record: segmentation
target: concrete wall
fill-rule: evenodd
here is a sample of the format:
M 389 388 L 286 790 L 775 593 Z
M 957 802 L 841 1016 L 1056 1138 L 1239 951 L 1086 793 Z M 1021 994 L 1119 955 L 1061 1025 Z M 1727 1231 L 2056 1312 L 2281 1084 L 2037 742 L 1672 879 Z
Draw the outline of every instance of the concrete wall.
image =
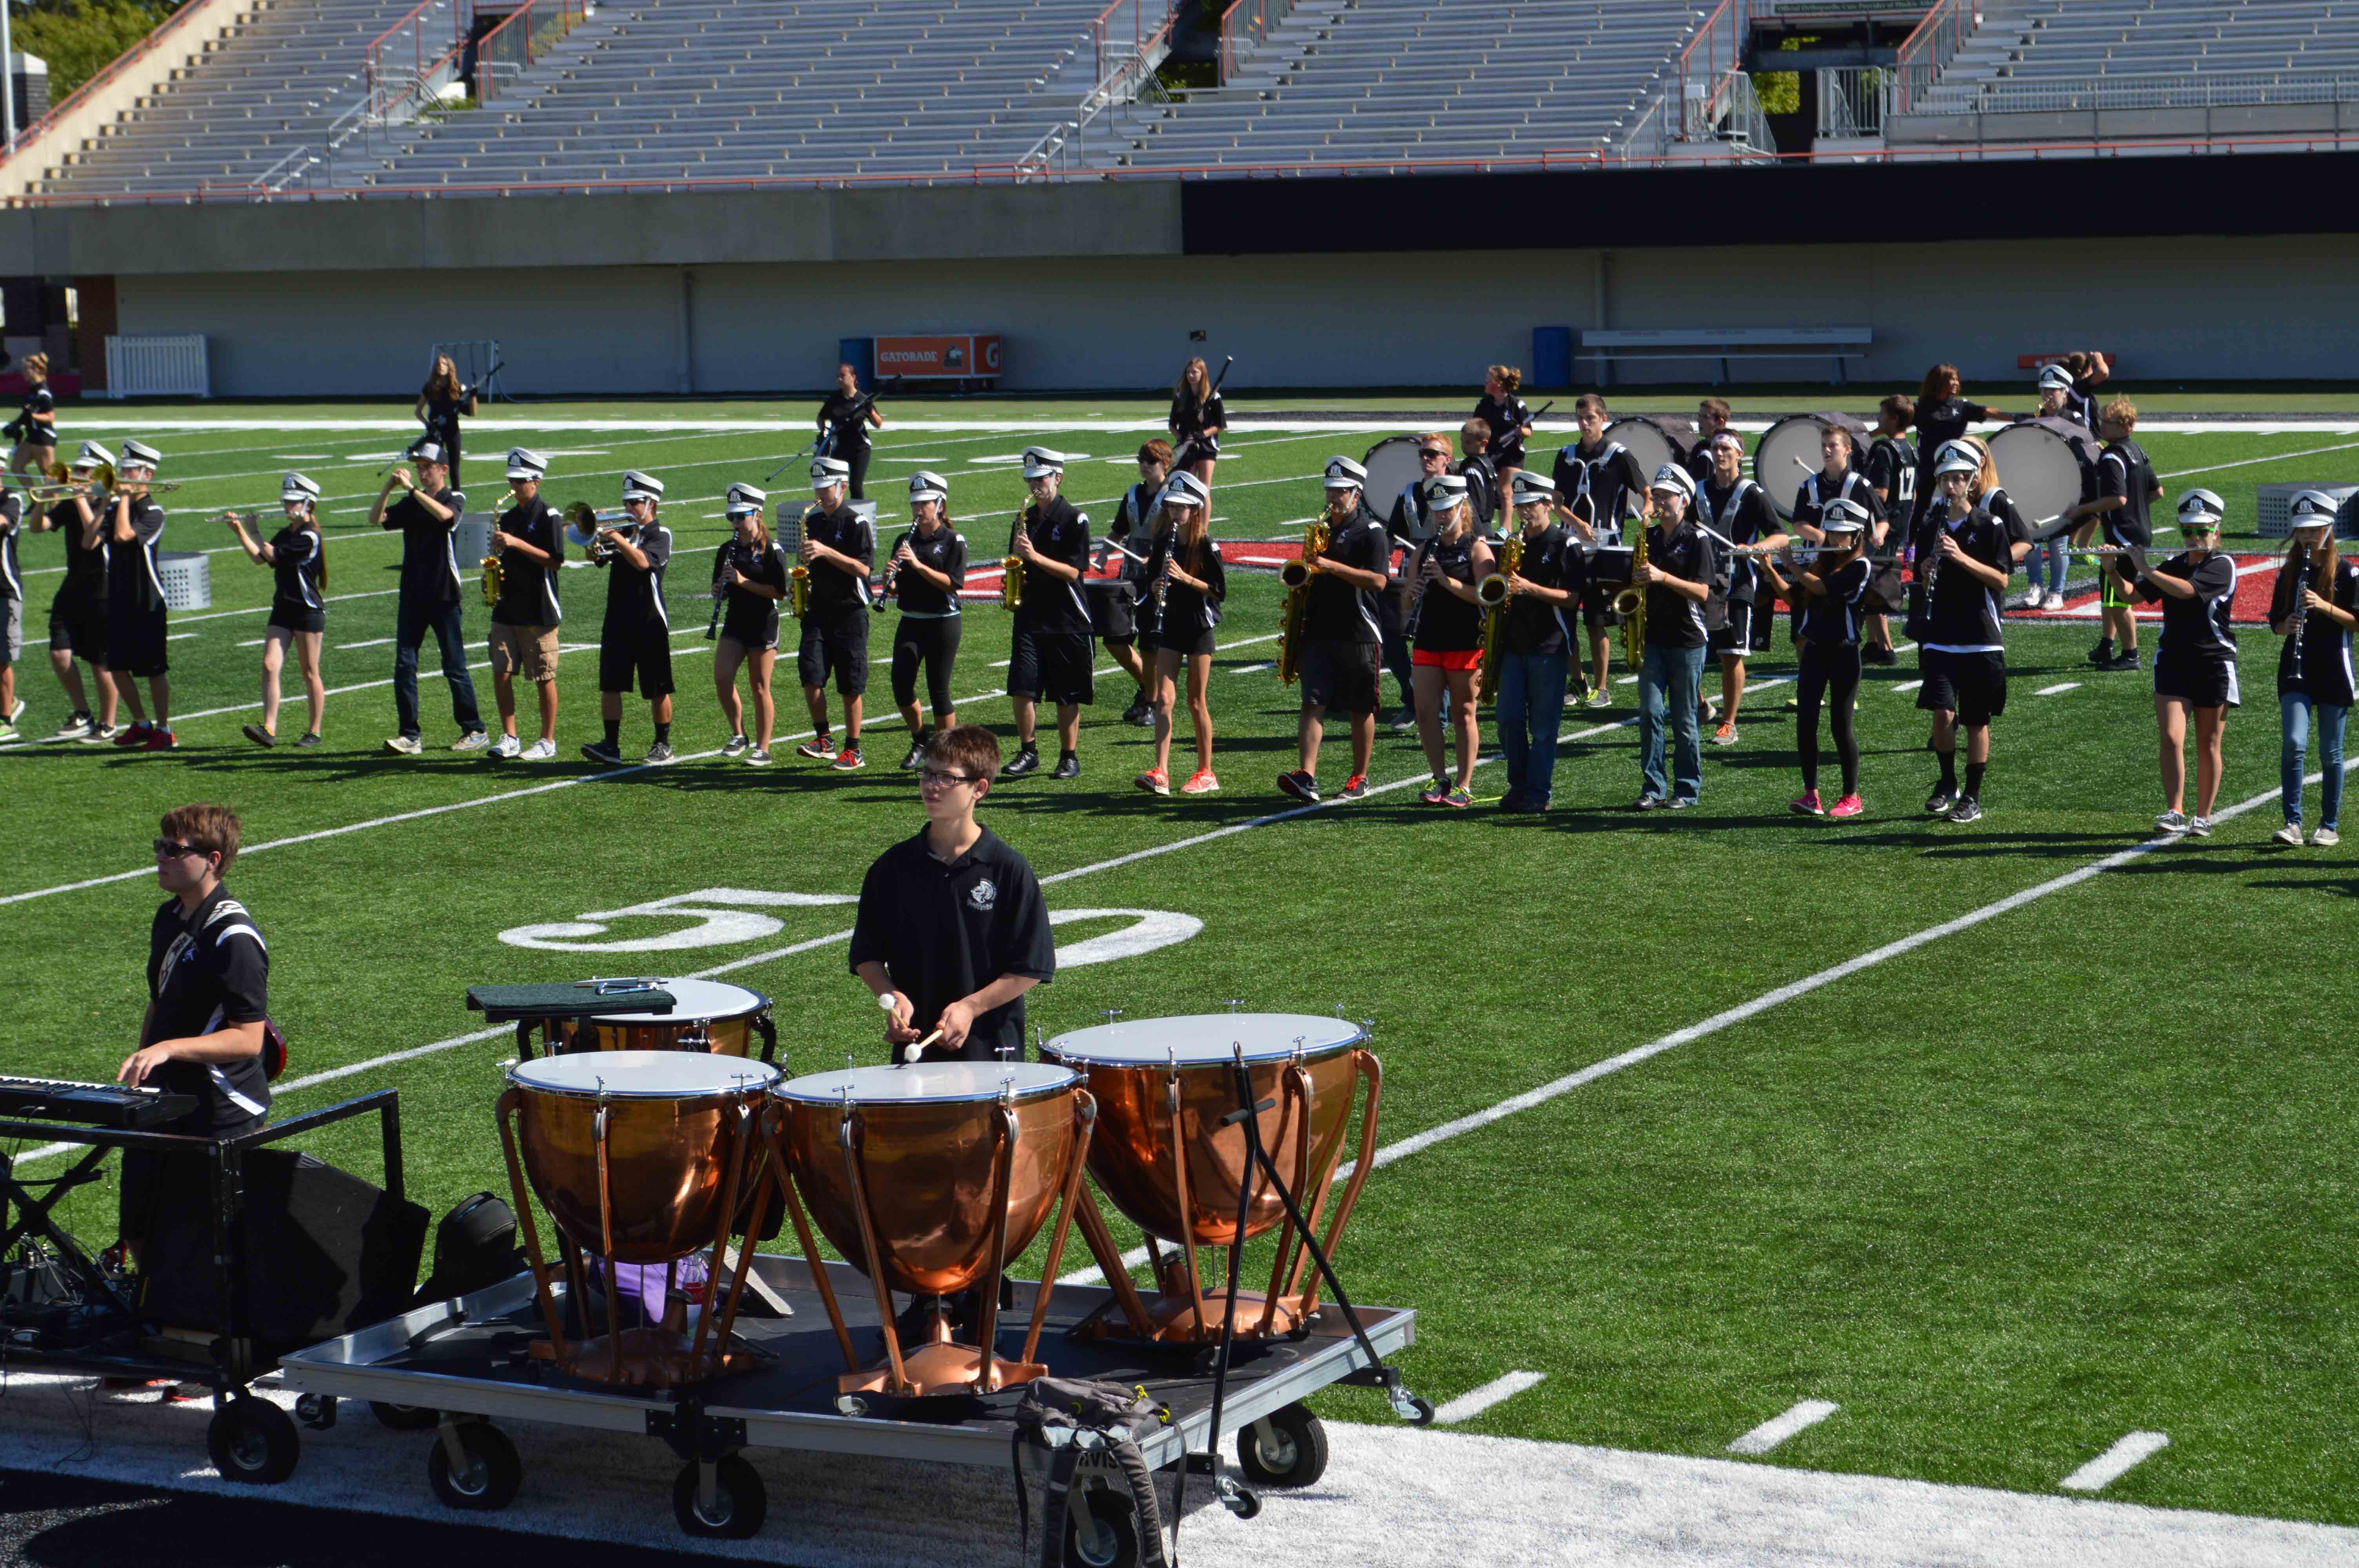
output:
M 1490 361 L 1528 363 L 1531 328 L 1870 325 L 1877 343 L 1853 379 L 1880 390 L 1913 386 L 1935 360 L 1960 363 L 1973 392 L 2007 407 L 2029 401 L 2017 355 L 2095 345 L 2121 355 L 2126 378 L 2347 378 L 2359 362 L 2359 273 L 2335 236 L 1928 246 L 1794 247 L 1242 257 L 1142 255 L 697 265 L 576 265 L 547 250 L 537 202 L 469 203 L 506 218 L 525 268 L 117 275 L 123 333 L 205 332 L 220 395 L 410 394 L 431 340 L 498 337 L 510 363 L 504 378 L 517 394 L 803 391 L 826 383 L 842 337 L 942 330 L 1002 332 L 1009 390 L 1157 387 L 1191 351 L 1239 356 L 1229 386 L 1473 385 Z M 1689 361 L 1621 368 L 1623 382 L 1708 378 L 1711 366 Z M 1761 380 L 1825 377 L 1826 362 L 1775 361 L 1750 369 Z

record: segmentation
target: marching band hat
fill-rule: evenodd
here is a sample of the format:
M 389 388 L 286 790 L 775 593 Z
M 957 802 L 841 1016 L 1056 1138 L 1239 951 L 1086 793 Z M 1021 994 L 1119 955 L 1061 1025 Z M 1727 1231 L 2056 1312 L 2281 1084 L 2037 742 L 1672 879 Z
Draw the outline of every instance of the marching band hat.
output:
M 1530 470 L 1519 470 L 1514 477 L 1511 487 L 1511 499 L 1516 505 L 1553 501 L 1558 492 L 1557 487 L 1550 477 Z
M 1202 507 L 1209 505 L 1209 491 L 1202 481 L 1190 472 L 1182 470 L 1171 477 L 1162 491 L 1159 500 L 1164 504 L 1180 504 Z
M 441 445 L 433 439 L 421 438 L 408 449 L 407 454 L 418 462 L 441 464 L 447 462 L 447 455 Z
M 1421 481 L 1421 492 L 1430 507 L 1438 511 L 1451 508 L 1466 502 L 1468 497 L 1467 481 L 1461 475 L 1444 473 L 1429 477 Z
M 1323 480 L 1324 488 L 1332 491 L 1364 488 L 1367 471 L 1364 465 L 1344 456 L 1337 456 L 1330 459 L 1325 466 Z
M 908 480 L 908 499 L 911 504 L 926 502 L 942 503 L 947 501 L 947 483 L 942 476 L 932 471 L 920 470 L 913 472 Z
M 624 475 L 622 499 L 625 503 L 636 501 L 660 502 L 665 487 L 661 481 L 640 470 L 629 470 Z
M 153 448 L 136 439 L 125 441 L 122 450 L 122 467 L 142 467 L 152 471 L 160 464 L 162 454 Z
M 1819 524 L 1821 531 L 1827 534 L 1854 534 L 1863 532 L 1871 521 L 1871 514 L 1863 504 L 1847 497 L 1837 497 L 1828 502 L 1822 509 Z
M 1982 469 L 1981 456 L 1978 451 L 1962 442 L 1946 443 L 1940 449 L 1935 472 L 1937 477 L 1953 472 L 1979 475 Z
M 2198 488 L 2188 492 L 2181 499 L 2177 507 L 2179 524 L 2182 530 L 2215 530 L 2224 519 L 2224 503 L 2218 494 L 2206 489 Z
M 823 456 L 814 459 L 810 465 L 810 485 L 814 491 L 848 484 L 851 466 L 843 460 Z
M 302 502 L 308 503 L 316 503 L 321 496 L 321 486 L 300 472 L 289 471 L 283 475 L 280 495 L 281 503 Z
M 2054 389 L 2070 391 L 2073 384 L 2073 377 L 2061 364 L 2050 363 L 2042 368 L 2038 376 L 2037 388 L 2041 391 Z
M 505 478 L 512 481 L 538 481 L 544 477 L 548 468 L 548 462 L 545 457 L 536 451 L 519 447 L 510 449 L 506 455 Z
M 1686 470 L 1674 463 L 1665 463 L 1658 469 L 1648 488 L 1651 492 L 1675 493 L 1684 500 L 1692 500 L 1695 490 L 1695 480 Z
M 2318 491 L 2309 490 L 2298 494 L 2288 506 L 2288 522 L 2292 528 L 2315 527 L 2333 527 L 2339 509 L 2332 498 Z
M 725 510 L 731 517 L 746 513 L 762 513 L 765 509 L 768 499 L 766 492 L 750 484 L 737 482 L 730 485 L 726 494 Z
M 1022 477 L 1030 480 L 1062 473 L 1065 461 L 1063 455 L 1045 447 L 1035 446 L 1026 449 L 1022 456 Z
M 75 469 L 91 469 L 102 465 L 112 467 L 115 461 L 114 455 L 103 446 L 94 442 L 83 441 L 80 446 L 77 457 L 71 466 Z

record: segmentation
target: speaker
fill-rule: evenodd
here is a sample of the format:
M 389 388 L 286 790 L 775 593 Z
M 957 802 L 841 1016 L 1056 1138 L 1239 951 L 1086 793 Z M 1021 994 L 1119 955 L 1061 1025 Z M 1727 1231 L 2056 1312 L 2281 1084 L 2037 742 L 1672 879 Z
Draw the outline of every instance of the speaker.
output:
M 248 1333 L 263 1344 L 293 1346 L 339 1336 L 404 1311 L 414 1297 L 429 1212 L 306 1153 L 257 1148 L 244 1156 Z M 222 1332 L 219 1277 L 212 1259 L 208 1161 L 178 1154 L 170 1157 L 144 1250 L 141 1316 L 164 1326 Z

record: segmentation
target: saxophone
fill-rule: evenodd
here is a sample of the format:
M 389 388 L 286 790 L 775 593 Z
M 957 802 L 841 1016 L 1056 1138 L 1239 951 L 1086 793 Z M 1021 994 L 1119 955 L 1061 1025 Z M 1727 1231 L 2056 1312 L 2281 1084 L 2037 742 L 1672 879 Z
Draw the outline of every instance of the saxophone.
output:
M 1303 630 L 1312 564 L 1326 549 L 1331 536 L 1327 521 L 1323 517 L 1305 526 L 1300 559 L 1282 563 L 1278 575 L 1286 592 L 1282 607 L 1277 661 L 1277 676 L 1282 684 L 1294 685 L 1299 676 Z
M 1614 601 L 1614 610 L 1622 616 L 1623 644 L 1625 665 L 1635 671 L 1643 666 L 1647 622 L 1647 591 L 1635 583 L 1636 569 L 1649 564 L 1647 529 L 1643 518 L 1639 523 L 1632 556 L 1634 584 L 1617 594 Z
M 495 606 L 502 591 L 503 571 L 501 550 L 495 544 L 481 561 L 482 590 L 484 602 L 487 607 Z M 494 535 L 498 534 L 499 530 L 495 520 L 493 528 Z
M 790 615 L 797 619 L 804 618 L 808 613 L 810 600 L 810 574 L 807 567 L 798 558 L 788 572 L 787 604 Z M 799 556 L 808 518 L 819 510 L 814 503 L 798 518 L 794 531 L 796 537 L 794 551 Z
M 1511 596 L 1506 579 L 1519 572 L 1526 542 L 1520 529 L 1509 534 L 1500 548 L 1496 570 L 1477 584 L 1477 597 L 1484 610 L 1484 638 L 1478 686 L 1478 701 L 1494 701 L 1496 688 L 1498 663 L 1504 649 L 1504 632 Z
M 1025 562 L 1015 551 L 1016 539 L 1026 536 L 1025 513 L 1019 511 L 1011 532 L 1009 552 L 1004 558 L 1001 600 L 1003 607 L 1012 611 L 1019 610 L 1022 600 Z

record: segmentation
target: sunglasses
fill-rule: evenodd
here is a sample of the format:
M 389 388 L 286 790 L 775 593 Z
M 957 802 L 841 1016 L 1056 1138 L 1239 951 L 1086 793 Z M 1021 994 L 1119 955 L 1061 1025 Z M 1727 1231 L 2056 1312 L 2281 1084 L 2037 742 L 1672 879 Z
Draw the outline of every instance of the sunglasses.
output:
M 160 859 L 174 859 L 190 856 L 208 856 L 213 851 L 195 844 L 177 841 L 159 837 L 153 840 L 154 854 Z
M 972 784 L 979 782 L 979 776 L 936 769 L 925 769 L 920 772 L 920 784 L 947 788 L 954 784 Z

